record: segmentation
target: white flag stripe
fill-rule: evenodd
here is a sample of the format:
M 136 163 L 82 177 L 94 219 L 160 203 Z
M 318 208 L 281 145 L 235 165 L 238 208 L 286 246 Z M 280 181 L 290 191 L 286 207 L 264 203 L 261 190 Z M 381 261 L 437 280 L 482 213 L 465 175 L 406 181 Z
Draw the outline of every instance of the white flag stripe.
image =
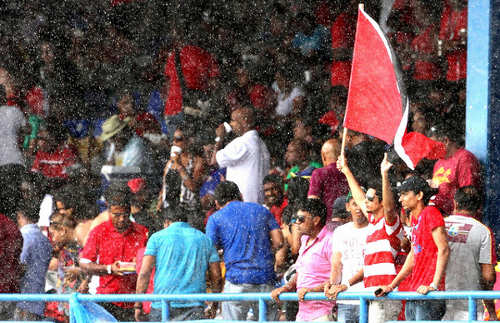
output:
M 405 107 L 403 111 L 403 116 L 399 126 L 397 130 L 396 135 L 394 139 L 394 148 L 399 157 L 403 160 L 410 169 L 414 170 L 415 166 L 407 154 L 402 145 L 402 139 L 405 133 L 408 121 L 409 105 L 409 101 L 408 98 Z

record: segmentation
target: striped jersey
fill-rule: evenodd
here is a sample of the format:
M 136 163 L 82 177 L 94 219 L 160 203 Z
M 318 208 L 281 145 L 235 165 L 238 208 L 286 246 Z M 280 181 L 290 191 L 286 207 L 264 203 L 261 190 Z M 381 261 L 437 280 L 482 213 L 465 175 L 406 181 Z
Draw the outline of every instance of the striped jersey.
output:
M 395 260 L 397 253 L 400 249 L 400 243 L 404 233 L 399 217 L 396 217 L 396 221 L 392 224 L 386 223 L 385 217 L 382 217 L 377 220 L 373 214 L 369 213 L 368 218 L 370 231 L 367 238 L 367 243 L 364 252 L 364 284 L 366 288 L 384 285 L 388 285 L 392 282 L 396 275 Z

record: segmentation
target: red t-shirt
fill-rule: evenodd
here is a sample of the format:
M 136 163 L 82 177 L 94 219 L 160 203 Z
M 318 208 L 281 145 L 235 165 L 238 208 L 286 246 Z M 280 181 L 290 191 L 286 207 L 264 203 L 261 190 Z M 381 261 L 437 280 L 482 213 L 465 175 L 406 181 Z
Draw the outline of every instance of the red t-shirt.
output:
M 268 87 L 261 84 L 256 84 L 251 87 L 249 94 L 250 101 L 254 107 L 260 110 L 269 110 L 273 108 L 272 104 L 272 100 L 269 98 L 273 95 L 272 90 Z
M 161 133 L 160 125 L 151 113 L 147 112 L 143 112 L 135 115 L 135 127 L 134 129 L 136 134 L 141 137 L 146 133 Z M 122 114 L 119 115 L 120 120 L 124 120 L 126 117 Z
M 328 28 L 332 24 L 333 20 L 333 17 L 332 8 L 329 2 L 327 1 L 321 1 L 317 6 L 314 11 L 314 12 L 316 19 L 316 24 L 319 24 L 324 26 Z
M 0 293 L 19 293 L 19 283 L 20 273 L 22 272 L 20 262 L 20 258 L 23 246 L 23 238 L 18 228 L 17 224 L 3 214 L 0 214 L 0 273 Z
M 260 111 L 268 112 L 274 108 L 273 103 L 273 91 L 268 87 L 264 85 L 260 84 L 255 84 L 248 87 L 238 88 L 228 94 L 226 100 L 230 106 L 232 112 L 233 111 L 246 104 L 246 101 L 250 101 L 253 107 Z
M 453 199 L 457 188 L 472 185 L 479 189 L 481 185 L 480 174 L 480 164 L 476 157 L 470 152 L 463 148 L 461 148 L 448 159 L 439 159 L 434 166 L 432 182 L 439 187 L 438 193 L 434 198 L 433 202 L 436 207 L 440 208 L 443 213 L 450 214 L 453 210 Z
M 66 172 L 66 168 L 74 164 L 77 158 L 74 150 L 67 145 L 64 145 L 55 151 L 51 152 L 38 151 L 36 155 L 35 160 L 31 169 L 32 172 L 40 172 L 44 177 L 51 178 L 56 178 L 67 179 L 68 175 Z
M 332 49 L 353 49 L 355 36 L 356 22 L 356 15 L 345 13 L 341 13 L 335 20 L 330 29 L 332 44 Z M 351 61 L 349 60 L 340 61 L 333 59 L 331 66 L 331 85 L 336 86 L 340 85 L 348 88 L 349 84 L 351 68 Z
M 208 52 L 201 48 L 196 46 L 184 46 L 179 54 L 181 70 L 182 70 L 185 86 L 190 89 L 199 90 L 207 90 L 209 79 L 219 75 L 219 69 L 216 61 Z M 177 73 L 175 62 L 175 55 L 172 51 L 168 56 L 165 68 L 165 75 L 170 81 L 170 86 L 168 95 L 165 104 L 165 115 L 173 115 L 182 111 L 182 92 L 179 79 Z
M 6 96 L 7 102 L 6 100 L 6 105 L 10 106 L 14 106 L 20 108 L 22 108 L 21 107 L 20 103 L 19 105 L 20 99 L 16 94 L 11 94 Z
M 135 0 L 111 0 L 111 4 L 112 6 L 116 6 L 122 4 L 129 3 Z
M 342 48 L 353 48 L 354 46 L 355 35 L 356 25 L 356 16 L 348 13 L 341 13 L 337 17 L 332 25 L 330 30 L 331 34 L 332 45 L 331 45 L 333 49 Z
M 95 263 L 106 265 L 111 265 L 116 261 L 131 262 L 136 259 L 138 250 L 146 246 L 147 238 L 147 230 L 144 226 L 131 222 L 130 226 L 125 232 L 121 233 L 117 231 L 110 220 L 99 225 L 90 232 L 87 242 L 80 255 L 80 259 L 85 259 Z M 137 273 L 122 276 L 114 275 L 101 275 L 99 281 L 98 294 L 134 294 L 136 289 Z M 121 307 L 128 308 L 133 307 L 133 303 L 125 303 L 122 302 L 113 304 Z
M 439 35 L 439 39 L 444 40 L 461 40 L 461 35 L 463 30 L 467 30 L 467 6 L 461 10 L 454 10 L 450 7 L 448 5 L 444 10 L 442 15 L 440 32 Z M 448 81 L 457 81 L 466 78 L 466 48 L 459 48 L 456 50 L 448 53 L 446 59 L 447 57 L 448 68 L 446 77 Z
M 282 220 L 282 214 L 284 210 L 288 204 L 288 200 L 285 197 L 281 205 L 279 206 L 273 206 L 270 208 L 270 212 L 272 213 L 278 224 L 281 228 Z
M 432 232 L 436 227 L 445 226 L 443 218 L 438 209 L 432 206 L 426 206 L 416 218 L 412 217 L 412 245 L 414 257 L 414 266 L 412 272 L 410 287 L 410 291 L 416 291 L 419 286 L 423 285 L 427 286 L 431 284 L 433 280 L 436 268 L 437 260 L 437 254 L 438 250 L 436 245 L 432 236 Z M 442 279 L 438 287 L 439 290 L 445 290 L 445 280 Z
M 44 102 L 44 97 L 43 90 L 39 87 L 34 87 L 30 89 L 26 95 L 26 99 L 27 103 L 30 108 L 30 112 L 39 116 L 44 117 L 45 113 L 43 106 Z
M 349 88 L 350 75 L 351 71 L 351 61 L 333 61 L 331 67 L 331 86 L 344 86 L 345 88 Z
M 435 53 L 436 49 L 435 34 L 435 27 L 431 25 L 421 32 L 415 36 L 411 43 L 411 47 L 414 52 L 419 53 L 427 54 L 431 54 Z M 418 80 L 435 80 L 440 78 L 441 72 L 438 66 L 434 61 L 430 60 L 416 59 L 414 67 L 413 79 Z

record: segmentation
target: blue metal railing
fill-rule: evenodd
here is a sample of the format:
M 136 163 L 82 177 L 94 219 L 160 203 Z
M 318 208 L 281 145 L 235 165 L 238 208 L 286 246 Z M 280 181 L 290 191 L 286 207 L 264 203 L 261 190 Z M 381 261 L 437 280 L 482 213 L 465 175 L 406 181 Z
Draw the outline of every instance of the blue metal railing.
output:
M 102 295 L 77 294 L 0 294 L 0 302 L 7 301 L 46 301 L 69 302 L 70 314 L 72 310 L 71 304 L 75 302 L 91 301 L 96 302 L 123 302 L 150 301 L 162 303 L 162 322 L 167 322 L 169 315 L 169 302 L 180 301 L 259 301 L 259 321 L 262 322 L 266 321 L 266 311 L 267 313 L 266 301 L 272 301 L 269 293 L 247 293 L 235 294 L 231 293 L 197 294 L 160 295 L 146 294 L 116 294 Z M 477 313 L 476 300 L 483 299 L 500 299 L 500 292 L 494 291 L 448 291 L 444 292 L 431 292 L 427 295 L 423 295 L 413 292 L 393 292 L 383 298 L 378 298 L 374 296 L 373 292 L 345 292 L 338 295 L 337 300 L 360 300 L 360 323 L 364 323 L 368 322 L 368 301 L 375 299 L 411 300 L 461 299 L 468 300 L 469 322 L 473 322 L 477 320 Z M 327 300 L 323 293 L 307 293 L 304 300 Z M 285 301 L 298 301 L 297 293 L 284 293 L 280 295 L 280 300 Z

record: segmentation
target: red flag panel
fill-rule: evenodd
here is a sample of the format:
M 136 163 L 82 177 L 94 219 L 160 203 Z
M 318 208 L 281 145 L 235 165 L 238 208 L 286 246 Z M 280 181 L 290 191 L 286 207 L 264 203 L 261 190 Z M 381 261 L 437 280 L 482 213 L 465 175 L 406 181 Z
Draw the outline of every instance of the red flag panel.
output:
M 361 10 L 359 9 L 355 44 L 354 48 L 351 77 L 344 124 L 346 128 L 374 136 L 388 143 L 392 144 L 403 117 L 403 105 L 396 75 L 391 57 L 389 45 L 377 24 Z

